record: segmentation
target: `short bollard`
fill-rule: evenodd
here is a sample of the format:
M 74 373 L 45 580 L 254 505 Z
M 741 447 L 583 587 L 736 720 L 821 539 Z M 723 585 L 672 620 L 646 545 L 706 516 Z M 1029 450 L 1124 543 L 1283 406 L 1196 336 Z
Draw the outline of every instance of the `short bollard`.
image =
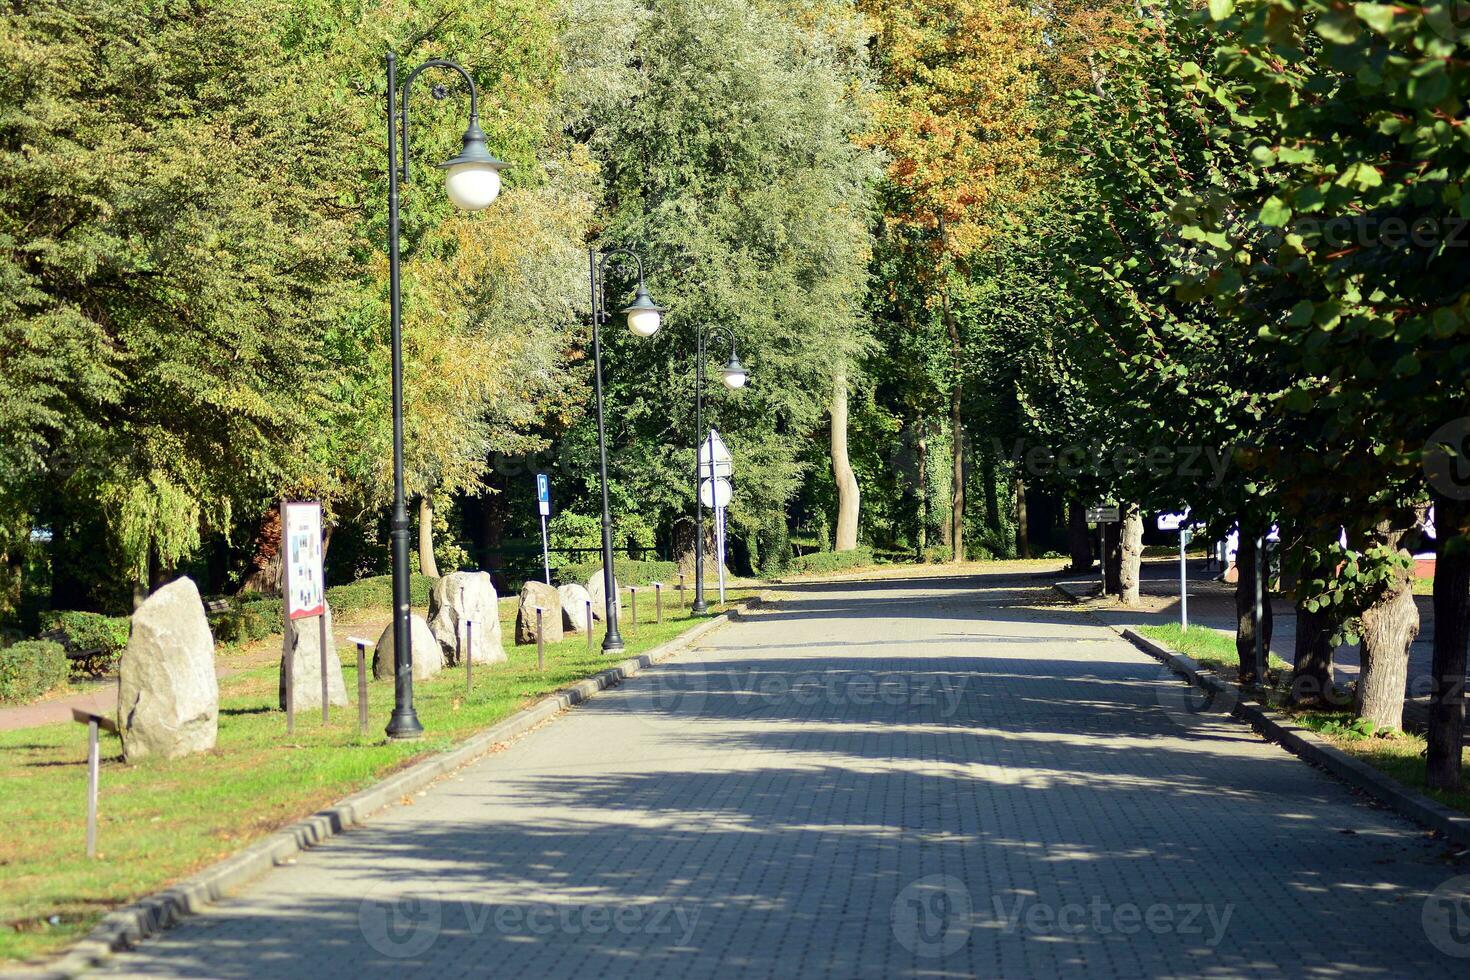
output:
M 286 731 L 289 736 L 294 733 L 294 674 L 295 646 L 296 638 L 294 626 L 288 618 L 285 625 L 284 652 Z
M 536 607 L 537 631 L 537 655 L 538 671 L 544 670 L 544 630 L 542 625 L 543 619 L 543 612 L 542 608 Z
M 464 660 L 466 672 L 466 696 L 472 695 L 473 687 L 473 621 L 466 619 L 465 624 L 466 639 L 465 641 Z
M 319 633 L 319 662 L 321 685 L 321 700 L 322 722 L 324 726 L 330 725 L 330 703 L 328 662 L 329 640 L 326 614 L 318 615 Z
M 86 853 L 88 858 L 96 858 L 98 790 L 100 767 L 99 728 L 115 734 L 119 730 L 114 719 L 73 708 L 73 720 L 88 725 L 88 778 L 86 828 Z
M 358 637 L 349 637 L 349 642 L 355 644 L 357 652 L 357 689 L 358 710 L 360 734 L 366 734 L 368 725 L 368 712 L 367 695 L 368 689 L 366 659 L 366 649 L 374 644 L 369 640 Z
M 655 591 L 656 617 L 656 623 L 662 623 L 661 582 L 656 582 L 652 584 Z
M 679 594 L 681 611 L 685 608 L 685 575 L 680 572 L 679 579 L 678 590 Z
M 636 601 L 637 597 L 637 587 L 630 587 L 630 627 L 629 631 L 631 635 L 636 635 L 638 622 Z
M 593 626 L 592 603 L 589 598 L 586 602 L 586 636 L 587 648 L 590 653 L 594 648 Z

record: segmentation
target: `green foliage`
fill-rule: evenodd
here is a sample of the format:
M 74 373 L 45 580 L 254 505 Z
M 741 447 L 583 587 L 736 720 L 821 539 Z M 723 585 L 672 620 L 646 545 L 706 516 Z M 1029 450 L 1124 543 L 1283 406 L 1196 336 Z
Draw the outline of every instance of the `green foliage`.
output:
M 942 545 L 932 545 L 925 548 L 920 557 L 921 562 L 928 564 L 948 563 L 952 561 L 953 555 L 952 548 Z
M 678 582 L 679 570 L 676 562 L 650 561 L 614 558 L 614 575 L 619 586 L 645 586 L 659 581 L 667 587 L 672 587 Z M 561 584 L 585 584 L 592 575 L 600 572 L 602 565 L 601 559 L 593 559 L 554 567 L 555 576 Z
M 0 649 L 0 703 L 16 703 L 28 701 L 47 693 L 65 682 L 68 674 L 68 662 L 62 645 L 49 641 L 22 641 Z
M 248 595 L 228 600 L 227 608 L 210 616 L 211 631 L 217 644 L 245 645 L 282 632 L 284 614 L 282 600 L 273 597 Z
M 128 642 L 131 625 L 130 617 L 112 617 L 84 611 L 52 611 L 42 615 L 42 632 L 60 631 L 65 634 L 65 646 L 76 651 L 101 651 L 85 666 L 95 673 L 104 674 L 115 668 Z
M 787 565 L 787 572 L 791 574 L 830 574 L 862 567 L 873 565 L 876 559 L 873 551 L 869 546 L 861 545 L 854 549 L 842 552 L 816 552 L 794 558 Z
M 325 593 L 335 615 L 368 609 L 392 607 L 392 575 L 382 575 L 360 579 L 349 584 L 329 588 Z M 413 573 L 410 577 L 410 604 L 418 608 L 426 608 L 436 579 Z

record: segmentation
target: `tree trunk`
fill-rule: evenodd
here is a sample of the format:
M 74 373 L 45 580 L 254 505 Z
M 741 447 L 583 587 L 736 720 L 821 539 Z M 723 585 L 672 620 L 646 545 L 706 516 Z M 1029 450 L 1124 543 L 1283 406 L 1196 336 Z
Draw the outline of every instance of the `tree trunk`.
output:
M 1257 679 L 1255 665 L 1254 641 L 1258 625 L 1261 632 L 1264 650 L 1269 654 L 1272 625 L 1272 609 L 1269 591 L 1264 592 L 1262 623 L 1256 624 L 1254 618 L 1255 588 L 1255 542 L 1256 528 L 1242 521 L 1237 556 L 1236 610 L 1237 614 L 1236 646 L 1239 660 L 1238 677 L 1241 683 L 1254 683 Z
M 1470 532 L 1470 502 L 1434 493 L 1436 545 L 1436 565 L 1433 596 L 1434 630 L 1427 768 L 1427 784 L 1434 789 L 1456 789 L 1460 787 L 1465 716 L 1465 684 L 1467 660 L 1467 640 L 1470 636 L 1470 540 L 1464 536 Z
M 433 512 L 432 493 L 426 492 L 420 496 L 418 521 L 418 545 L 421 575 L 438 578 L 439 574 L 433 548 Z
M 1071 559 L 1069 571 L 1079 573 L 1090 572 L 1092 564 L 1092 536 L 1087 523 L 1085 506 L 1080 501 L 1072 500 L 1067 503 L 1068 517 L 1068 546 Z
M 1140 577 L 1143 548 L 1143 520 L 1139 504 L 1131 503 L 1124 506 L 1120 531 L 1119 596 L 1123 606 L 1137 606 L 1140 601 Z
M 838 372 L 834 377 L 830 415 L 831 424 L 830 443 L 833 472 L 838 494 L 838 510 L 834 551 L 841 552 L 857 548 L 857 541 L 860 507 L 860 494 L 859 487 L 851 466 L 848 451 L 848 391 L 846 374 Z
M 1029 542 L 1029 525 L 1026 501 L 1026 488 L 1023 480 L 1018 475 L 1013 482 L 1013 490 L 1015 498 L 1017 529 L 1017 545 L 1019 557 L 1027 560 L 1031 557 Z
M 1411 565 L 1398 571 L 1361 615 L 1361 672 L 1356 695 L 1356 708 L 1359 717 L 1369 720 L 1378 728 L 1401 729 L 1410 646 L 1420 629 L 1420 618 L 1412 590 L 1413 572 Z M 1409 512 L 1406 520 L 1382 522 L 1371 536 L 1370 544 L 1386 546 L 1399 551 L 1403 538 L 1421 519 L 1422 511 Z M 1393 527 L 1394 523 L 1410 525 L 1405 527 Z
M 961 410 L 961 391 L 957 382 L 951 394 L 951 426 L 953 446 L 952 499 L 950 516 L 952 561 L 962 563 L 965 559 L 964 532 L 965 497 L 965 467 L 964 434 Z
M 1305 603 L 1311 596 L 1299 596 L 1296 603 L 1296 627 L 1289 699 L 1294 706 L 1314 706 L 1328 703 L 1333 681 L 1333 662 L 1334 646 L 1330 640 L 1340 614 L 1330 609 L 1310 610 Z M 1302 524 L 1298 545 L 1304 554 L 1330 536 L 1332 532 Z M 1303 567 L 1300 578 L 1319 580 L 1330 578 L 1331 568 Z
M 928 456 L 927 433 L 924 421 L 920 419 L 917 425 L 917 478 L 919 501 L 919 522 L 917 534 L 917 547 L 921 558 L 928 545 L 928 530 L 931 518 L 928 485 Z

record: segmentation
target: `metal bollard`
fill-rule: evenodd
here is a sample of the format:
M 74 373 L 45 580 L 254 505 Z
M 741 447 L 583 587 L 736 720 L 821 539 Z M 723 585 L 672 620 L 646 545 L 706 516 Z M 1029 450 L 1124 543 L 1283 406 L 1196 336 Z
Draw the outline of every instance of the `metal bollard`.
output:
M 114 734 L 118 732 L 117 723 L 112 719 L 87 712 L 81 709 L 72 708 L 73 720 L 88 725 L 88 777 L 86 827 L 86 853 L 88 858 L 96 858 L 98 793 L 100 772 L 99 728 Z
M 638 621 L 636 600 L 637 594 L 637 586 L 629 587 L 631 612 L 630 619 L 630 635 L 636 635 Z
M 593 623 L 592 604 L 589 598 L 586 602 L 586 636 L 587 648 L 589 652 L 594 651 Z
M 349 637 L 349 642 L 356 644 L 357 654 L 357 678 L 358 710 L 360 734 L 366 734 L 368 723 L 368 691 L 366 657 L 365 652 L 367 647 L 374 644 L 367 640 L 357 637 Z
M 318 617 L 319 623 L 319 642 L 322 722 L 324 726 L 329 725 L 330 721 L 330 704 L 328 662 L 329 636 L 327 626 L 327 618 L 325 612 Z
M 685 607 L 685 574 L 680 572 L 678 588 L 680 603 L 680 608 L 682 611 Z
M 543 612 L 542 608 L 536 607 L 537 629 L 537 655 L 538 671 L 544 670 L 544 643 Z
M 285 633 L 283 644 L 285 669 L 286 725 L 286 731 L 289 736 L 294 733 L 294 667 L 296 635 L 293 624 L 287 619 L 285 625 Z
M 465 624 L 465 630 L 466 636 L 463 655 L 466 673 L 466 693 L 467 697 L 472 694 L 473 688 L 473 621 L 466 619 Z
M 656 582 L 652 584 L 655 591 L 656 613 L 656 623 L 662 623 L 661 582 Z

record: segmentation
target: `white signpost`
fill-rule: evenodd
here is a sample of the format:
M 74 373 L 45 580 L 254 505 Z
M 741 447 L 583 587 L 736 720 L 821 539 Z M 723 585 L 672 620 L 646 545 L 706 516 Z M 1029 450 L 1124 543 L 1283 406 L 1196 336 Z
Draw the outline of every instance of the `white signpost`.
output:
M 543 562 L 546 584 L 550 585 L 549 556 L 549 542 L 547 521 L 550 510 L 549 485 L 549 477 L 545 474 L 537 474 L 536 479 L 538 508 L 543 542 Z
M 283 501 L 281 505 L 281 530 L 282 594 L 284 598 L 284 653 L 287 724 L 288 733 L 294 729 L 294 686 L 293 679 L 294 653 L 297 635 L 294 621 L 315 616 L 319 622 L 323 724 L 329 721 L 330 702 L 327 663 L 328 647 L 323 559 L 323 534 L 322 509 L 319 501 Z
M 733 475 L 733 458 L 718 432 L 712 428 L 701 445 L 699 457 L 700 499 L 703 504 L 712 508 L 714 515 L 719 592 L 719 600 L 722 605 L 725 601 L 725 511 L 733 495 L 733 488 L 728 479 Z
M 1157 525 L 1160 531 L 1178 531 L 1180 538 L 1180 623 L 1182 632 L 1188 630 L 1187 606 L 1187 562 L 1186 551 L 1191 532 L 1188 523 L 1188 507 L 1183 512 L 1160 514 L 1157 519 Z

